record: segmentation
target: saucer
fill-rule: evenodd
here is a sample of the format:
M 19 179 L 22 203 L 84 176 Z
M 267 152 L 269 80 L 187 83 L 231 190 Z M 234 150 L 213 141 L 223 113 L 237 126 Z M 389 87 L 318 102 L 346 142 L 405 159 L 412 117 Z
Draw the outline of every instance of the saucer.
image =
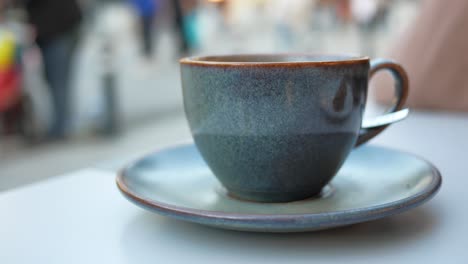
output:
M 413 155 L 386 148 L 374 146 L 362 146 L 352 152 L 339 172 L 319 196 L 299 201 L 284 203 L 260 203 L 235 199 L 229 196 L 213 175 L 201 157 L 194 144 L 178 146 L 151 154 L 124 169 L 116 178 L 118 187 L 125 197 L 137 205 L 156 213 L 182 220 L 220 228 L 248 231 L 273 232 L 291 232 L 312 231 L 348 225 L 377 219 L 400 213 L 420 205 L 428 200 L 437 192 L 441 185 L 441 177 L 437 169 L 428 162 Z

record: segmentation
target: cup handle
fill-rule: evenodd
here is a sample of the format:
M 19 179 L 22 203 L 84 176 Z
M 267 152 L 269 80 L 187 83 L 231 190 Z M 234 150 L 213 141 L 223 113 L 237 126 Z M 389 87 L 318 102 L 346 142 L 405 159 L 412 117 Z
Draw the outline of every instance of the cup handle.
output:
M 409 83 L 407 73 L 400 64 L 387 59 L 373 59 L 370 64 L 369 79 L 376 73 L 381 70 L 389 70 L 395 80 L 395 91 L 394 104 L 387 113 L 370 120 L 364 120 L 361 128 L 359 134 L 355 148 L 368 141 L 380 133 L 391 124 L 402 120 L 406 118 L 409 112 L 409 109 L 402 109 L 407 98 L 409 90 Z

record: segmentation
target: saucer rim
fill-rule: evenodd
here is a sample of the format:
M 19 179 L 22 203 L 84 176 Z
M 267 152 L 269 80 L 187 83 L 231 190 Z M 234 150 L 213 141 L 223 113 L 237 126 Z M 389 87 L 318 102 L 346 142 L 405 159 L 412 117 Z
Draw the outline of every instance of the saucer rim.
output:
M 430 168 L 432 177 L 431 181 L 425 189 L 419 192 L 402 199 L 373 206 L 359 208 L 316 213 L 278 214 L 265 214 L 235 213 L 205 210 L 181 206 L 174 205 L 147 198 L 132 191 L 125 183 L 125 178 L 129 176 L 127 171 L 139 162 L 149 156 L 147 154 L 126 166 L 117 173 L 116 180 L 116 184 L 121 193 L 130 201 L 139 206 L 161 214 L 174 217 L 183 220 L 202 224 L 218 226 L 225 228 L 230 228 L 228 224 L 236 224 L 237 228 L 232 226 L 231 229 L 252 230 L 260 231 L 261 227 L 252 227 L 252 224 L 268 224 L 270 228 L 274 229 L 278 228 L 289 229 L 285 224 L 290 223 L 296 226 L 298 217 L 307 223 L 314 222 L 313 226 L 318 226 L 318 228 L 305 226 L 304 229 L 314 230 L 327 228 L 374 220 L 403 212 L 411 209 L 429 200 L 439 191 L 442 184 L 442 177 L 439 170 L 430 162 L 425 159 L 411 153 L 386 147 L 375 145 L 371 146 L 381 148 L 397 152 L 414 157 L 422 161 Z M 154 151 L 149 155 L 158 153 L 164 150 L 169 150 L 184 147 L 188 147 L 193 144 L 184 143 Z M 220 220 L 224 223 L 217 223 L 205 222 L 206 221 Z

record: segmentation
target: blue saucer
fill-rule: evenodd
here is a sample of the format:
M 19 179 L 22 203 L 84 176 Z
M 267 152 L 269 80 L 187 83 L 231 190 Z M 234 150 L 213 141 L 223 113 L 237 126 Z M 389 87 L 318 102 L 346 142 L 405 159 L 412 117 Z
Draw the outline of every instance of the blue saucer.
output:
M 373 146 L 363 146 L 352 152 L 338 174 L 322 192 L 320 196 L 288 203 L 260 203 L 240 200 L 230 197 L 212 174 L 194 145 L 184 145 L 163 150 L 147 156 L 124 169 L 117 177 L 117 185 L 124 196 L 137 205 L 156 213 L 181 220 L 222 228 L 247 231 L 274 232 L 296 232 L 320 230 L 374 220 L 403 212 L 422 204 L 430 199 L 440 188 L 442 179 L 437 169 L 428 162 L 413 155 L 386 148 Z

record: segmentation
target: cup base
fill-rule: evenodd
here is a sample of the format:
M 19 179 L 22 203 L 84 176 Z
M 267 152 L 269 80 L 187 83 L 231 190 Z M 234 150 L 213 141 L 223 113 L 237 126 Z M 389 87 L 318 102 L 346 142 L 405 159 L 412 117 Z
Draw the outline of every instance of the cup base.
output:
M 227 190 L 227 195 L 235 199 L 251 202 L 272 203 L 278 203 L 293 202 L 302 200 L 317 199 L 322 199 L 329 196 L 334 192 L 334 188 L 329 184 L 324 187 L 320 189 L 313 191 L 309 190 L 301 192 L 263 192 L 241 191 L 237 191 Z

